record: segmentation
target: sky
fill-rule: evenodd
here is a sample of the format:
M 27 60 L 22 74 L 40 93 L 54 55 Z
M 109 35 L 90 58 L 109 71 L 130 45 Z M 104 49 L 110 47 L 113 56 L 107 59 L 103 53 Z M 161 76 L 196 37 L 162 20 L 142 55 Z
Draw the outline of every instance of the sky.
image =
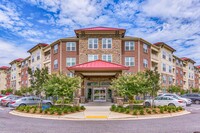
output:
M 11 61 L 18 58 L 24 58 L 30 55 L 26 52 L 38 43 L 46 43 L 50 44 L 60 38 L 75 36 L 74 29 L 99 26 L 126 28 L 126 35 L 130 36 L 139 37 L 144 39 L 151 43 L 164 42 L 177 50 L 174 54 L 179 57 L 187 57 L 197 61 L 196 65 L 200 65 L 200 0 L 125 0 L 0 0 L 0 66 L 4 65 L 8 66 Z

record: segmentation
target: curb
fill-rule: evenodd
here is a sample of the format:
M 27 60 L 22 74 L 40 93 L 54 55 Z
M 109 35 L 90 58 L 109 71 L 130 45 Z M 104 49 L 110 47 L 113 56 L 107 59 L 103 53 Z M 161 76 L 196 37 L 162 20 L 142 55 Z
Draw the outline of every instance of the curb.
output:
M 101 120 L 105 121 L 109 120 L 113 121 L 118 120 L 137 120 L 154 119 L 167 118 L 179 116 L 190 114 L 192 112 L 186 111 L 178 112 L 176 113 L 156 115 L 137 116 L 133 116 L 131 117 L 130 115 L 126 117 L 122 117 L 114 118 L 108 117 L 104 119 L 90 118 L 84 117 L 86 118 L 76 118 L 70 117 L 64 116 L 66 117 L 60 116 L 43 115 L 37 114 L 30 114 L 19 112 L 12 110 L 14 111 L 10 111 L 9 114 L 11 114 L 17 116 L 33 118 L 47 119 L 56 120 L 63 120 L 80 121 L 103 121 Z

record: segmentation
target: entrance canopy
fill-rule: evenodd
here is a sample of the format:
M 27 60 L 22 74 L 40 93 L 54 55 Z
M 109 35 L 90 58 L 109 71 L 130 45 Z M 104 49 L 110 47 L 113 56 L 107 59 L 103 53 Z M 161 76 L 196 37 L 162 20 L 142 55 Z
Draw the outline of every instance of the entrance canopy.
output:
M 81 75 L 86 76 L 114 76 L 118 73 L 123 71 L 124 70 L 129 70 L 129 67 L 124 66 L 119 64 L 109 62 L 101 60 L 96 60 L 94 61 L 88 62 L 81 64 L 76 65 L 74 66 L 68 67 L 68 70 L 73 71 L 75 71 L 77 73 L 81 73 Z

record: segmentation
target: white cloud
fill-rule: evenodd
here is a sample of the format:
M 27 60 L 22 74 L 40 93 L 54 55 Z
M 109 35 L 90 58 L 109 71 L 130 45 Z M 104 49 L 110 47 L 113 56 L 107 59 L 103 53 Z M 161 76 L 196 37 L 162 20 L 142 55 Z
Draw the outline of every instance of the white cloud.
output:
M 0 66 L 6 65 L 6 66 L 13 60 L 19 58 L 24 58 L 28 57 L 28 54 L 26 49 L 22 47 L 16 46 L 14 46 L 16 45 L 9 42 L 3 41 L 5 40 L 0 40 L 0 46 L 1 44 L 0 51 Z

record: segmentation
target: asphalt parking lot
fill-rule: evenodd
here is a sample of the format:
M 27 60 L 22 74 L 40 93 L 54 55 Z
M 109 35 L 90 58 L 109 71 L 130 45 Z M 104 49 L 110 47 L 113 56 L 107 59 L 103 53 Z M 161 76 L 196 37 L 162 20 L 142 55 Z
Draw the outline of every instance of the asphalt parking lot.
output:
M 50 120 L 33 118 L 29 118 L 16 116 L 9 114 L 9 108 L 0 107 L 0 133 L 56 133 L 54 132 L 63 133 L 192 133 L 200 131 L 200 105 L 192 105 L 192 106 L 185 108 L 192 113 L 191 114 L 180 116 L 168 118 L 155 119 L 143 120 L 135 120 L 119 121 L 121 120 L 113 121 L 70 121 L 54 120 Z

